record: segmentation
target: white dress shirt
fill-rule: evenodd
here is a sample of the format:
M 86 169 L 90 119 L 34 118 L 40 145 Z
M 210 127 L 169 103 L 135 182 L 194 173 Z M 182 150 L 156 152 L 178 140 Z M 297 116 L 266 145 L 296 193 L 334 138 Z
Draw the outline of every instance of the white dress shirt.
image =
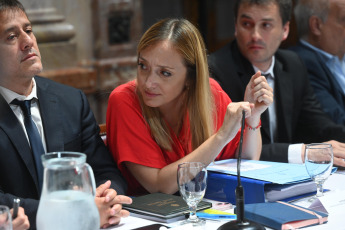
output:
M 291 163 L 303 163 L 301 157 L 302 143 L 298 144 L 290 144 L 288 150 L 288 162 Z M 276 117 L 276 113 L 275 100 L 273 100 L 273 103 L 268 107 L 270 131 L 271 143 L 274 143 L 274 138 L 276 134 L 276 121 L 277 121 Z M 274 93 L 274 74 L 273 70 L 275 62 L 275 58 L 273 55 L 271 64 L 267 71 L 261 71 L 260 69 L 253 65 L 254 71 L 256 72 L 260 70 L 262 75 L 270 74 L 270 77 L 266 78 L 269 85 L 273 90 Z

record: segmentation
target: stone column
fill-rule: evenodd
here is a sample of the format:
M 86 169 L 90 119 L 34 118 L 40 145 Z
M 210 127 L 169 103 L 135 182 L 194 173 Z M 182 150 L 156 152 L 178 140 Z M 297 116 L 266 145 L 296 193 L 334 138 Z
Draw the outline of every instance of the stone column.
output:
M 142 0 L 92 0 L 93 27 L 94 49 L 94 54 L 95 60 L 92 65 L 97 71 L 99 112 L 98 116 L 105 121 L 105 116 L 107 108 L 109 94 L 117 86 L 135 78 L 137 66 L 136 47 L 142 32 Z
M 57 12 L 55 7 L 53 7 L 52 0 L 21 0 L 21 1 L 32 24 L 34 33 L 37 39 L 38 45 L 42 56 L 42 60 L 45 71 L 46 70 L 65 68 L 76 66 L 77 63 L 76 44 L 70 41 L 75 35 L 74 26 L 65 21 L 65 17 Z

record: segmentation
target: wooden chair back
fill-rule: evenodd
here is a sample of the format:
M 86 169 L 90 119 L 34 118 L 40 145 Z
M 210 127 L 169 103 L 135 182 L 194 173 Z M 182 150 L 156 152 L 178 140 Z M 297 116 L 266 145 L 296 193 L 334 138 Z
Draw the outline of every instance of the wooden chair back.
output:
M 103 124 L 99 124 L 100 131 L 99 135 L 100 135 L 104 143 L 107 144 L 106 139 L 106 125 L 104 122 Z

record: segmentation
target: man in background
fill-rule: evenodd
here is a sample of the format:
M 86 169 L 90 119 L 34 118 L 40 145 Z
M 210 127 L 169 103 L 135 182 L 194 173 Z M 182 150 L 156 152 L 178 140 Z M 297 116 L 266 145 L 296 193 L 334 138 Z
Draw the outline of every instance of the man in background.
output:
M 291 48 L 301 57 L 305 64 L 307 69 L 310 82 L 314 89 L 315 94 L 320 103 L 322 108 L 331 118 L 335 122 L 345 126 L 345 34 L 345 0 L 299 0 L 294 11 L 300 39 L 296 47 Z
M 41 161 L 41 155 L 47 152 L 62 151 L 68 151 L 81 152 L 87 154 L 87 161 L 93 169 L 97 186 L 95 202 L 99 210 L 101 226 L 105 227 L 111 224 L 119 223 L 121 217 L 128 216 L 128 212 L 122 209 L 121 203 L 131 203 L 131 198 L 117 194 L 125 194 L 126 184 L 111 156 L 99 135 L 99 128 L 85 96 L 81 91 L 37 76 L 42 70 L 41 56 L 37 44 L 30 22 L 21 3 L 16 0 L 0 0 L 0 129 L 0 203 L 11 207 L 14 198 L 19 197 L 26 214 L 29 218 L 31 228 L 36 229 L 36 217 L 42 185 L 43 175 L 43 167 Z
M 292 4 L 292 0 L 238 0 L 235 6 L 235 40 L 209 56 L 211 76 L 217 80 L 233 101 L 240 101 L 244 96 L 245 88 L 253 74 L 258 71 L 267 77 L 267 81 L 274 91 L 274 102 L 262 116 L 262 126 L 261 131 L 263 144 L 261 160 L 296 163 L 302 163 L 304 159 L 304 143 L 327 141 L 332 144 L 334 152 L 334 163 L 341 166 L 345 166 L 345 144 L 339 142 L 345 142 L 345 127 L 337 125 L 329 119 L 321 109 L 310 85 L 305 67 L 297 55 L 291 51 L 282 50 L 278 49 L 282 41 L 288 37 Z

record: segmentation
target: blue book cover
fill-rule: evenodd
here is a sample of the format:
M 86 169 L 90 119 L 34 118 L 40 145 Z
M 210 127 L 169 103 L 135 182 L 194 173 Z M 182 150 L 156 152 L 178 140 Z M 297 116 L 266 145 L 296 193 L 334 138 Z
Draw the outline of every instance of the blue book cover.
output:
M 252 221 L 259 223 L 271 228 L 276 229 L 295 229 L 313 225 L 322 224 L 326 223 L 328 219 L 328 214 L 288 203 L 282 202 L 274 202 L 270 203 L 266 203 L 246 204 L 244 208 L 245 210 L 245 218 Z

